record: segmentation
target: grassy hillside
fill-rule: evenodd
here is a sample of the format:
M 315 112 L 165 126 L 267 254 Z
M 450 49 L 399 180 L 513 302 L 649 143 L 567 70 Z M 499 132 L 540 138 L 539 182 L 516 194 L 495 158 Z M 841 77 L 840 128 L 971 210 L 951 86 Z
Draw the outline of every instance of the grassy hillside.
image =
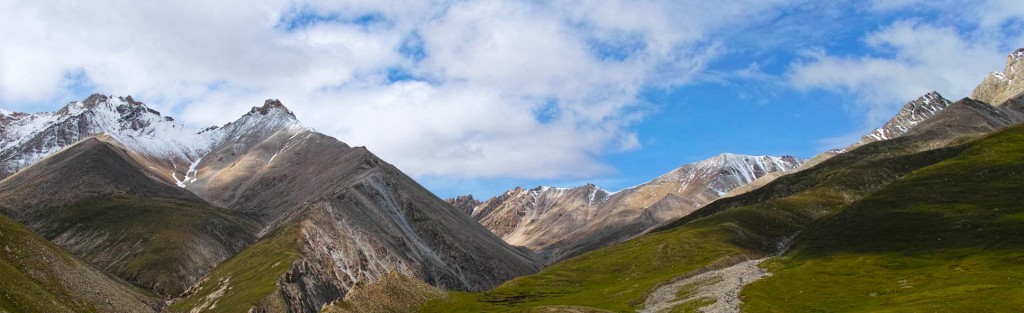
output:
M 805 230 L 791 253 L 765 265 L 776 275 L 746 287 L 743 294 L 747 297 L 746 312 L 844 311 L 849 312 L 903 311 L 1024 311 L 1024 221 L 1024 127 L 1014 127 L 973 143 L 958 156 L 919 170 L 882 189 L 844 208 L 841 212 L 816 222 Z
M 79 312 L 102 311 L 144 312 L 151 311 L 149 305 L 156 305 L 156 299 L 150 295 L 100 271 L 77 259 L 30 230 L 4 216 L 0 216 L 0 246 L 3 251 L 0 255 L 0 293 L 0 312 Z
M 895 140 L 871 144 L 829 160 L 813 168 L 781 178 L 756 191 L 737 197 L 716 201 L 665 230 L 649 234 L 615 246 L 598 250 L 552 265 L 538 274 L 517 278 L 485 293 L 451 293 L 448 298 L 435 300 L 422 307 L 428 312 L 527 311 L 562 305 L 574 305 L 613 311 L 630 311 L 640 308 L 647 293 L 660 284 L 714 263 L 718 265 L 773 253 L 778 249 L 778 243 L 819 219 L 838 211 L 845 205 L 881 188 L 912 171 L 941 161 L 960 153 L 961 147 L 915 152 L 908 140 Z
M 274 294 L 278 289 L 278 279 L 292 267 L 292 263 L 299 257 L 298 244 L 298 226 L 293 224 L 284 226 L 269 234 L 235 256 L 220 264 L 182 299 L 178 299 L 168 308 L 169 312 L 188 312 L 196 308 L 219 312 L 245 312 L 254 306 L 259 305 L 265 308 L 275 308 L 284 309 L 284 302 Z
M 134 283 L 166 295 L 177 295 L 190 285 L 192 281 L 213 266 L 213 261 L 225 260 L 235 251 L 241 251 L 245 244 L 253 240 L 251 234 L 257 226 L 254 221 L 238 213 L 198 203 L 170 199 L 152 198 L 114 198 L 82 201 L 52 212 L 48 218 L 39 218 L 50 224 L 39 227 L 42 235 L 98 267 Z

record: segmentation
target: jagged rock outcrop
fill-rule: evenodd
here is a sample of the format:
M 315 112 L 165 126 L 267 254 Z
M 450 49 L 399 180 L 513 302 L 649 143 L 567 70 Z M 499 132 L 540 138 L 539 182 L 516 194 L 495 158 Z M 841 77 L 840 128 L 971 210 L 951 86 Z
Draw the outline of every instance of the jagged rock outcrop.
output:
M 538 253 L 548 262 L 555 262 L 584 252 L 630 239 L 664 222 L 676 219 L 724 195 L 729 191 L 770 173 L 785 171 L 798 167 L 804 161 L 794 157 L 746 156 L 726 153 L 706 160 L 680 167 L 647 183 L 612 193 L 591 184 L 574 188 L 539 187 L 527 190 L 518 187 L 482 203 L 473 210 L 472 216 L 493 232 L 511 244 L 526 247 Z
M 458 196 L 455 198 L 449 198 L 445 199 L 445 201 L 461 211 L 465 212 L 467 215 L 471 215 L 474 209 L 482 203 L 482 202 L 476 199 L 471 195 L 464 195 L 462 196 Z
M 988 75 L 980 85 L 976 87 L 972 93 L 971 98 L 994 106 L 999 106 L 1008 100 L 1024 92 L 1024 48 L 1021 48 L 1008 55 L 1007 64 L 1003 72 L 993 72 Z

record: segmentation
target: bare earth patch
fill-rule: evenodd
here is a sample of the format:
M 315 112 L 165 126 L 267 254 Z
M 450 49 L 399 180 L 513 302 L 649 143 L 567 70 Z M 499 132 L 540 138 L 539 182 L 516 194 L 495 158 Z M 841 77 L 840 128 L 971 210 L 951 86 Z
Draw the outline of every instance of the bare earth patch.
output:
M 770 275 L 771 274 L 757 266 L 767 258 L 745 261 L 731 266 L 697 275 L 666 285 L 657 288 L 645 300 L 644 308 L 639 311 L 643 313 L 668 312 L 676 306 L 699 301 L 714 302 L 699 308 L 700 312 L 739 312 L 742 302 L 738 297 L 740 292 L 745 285 Z

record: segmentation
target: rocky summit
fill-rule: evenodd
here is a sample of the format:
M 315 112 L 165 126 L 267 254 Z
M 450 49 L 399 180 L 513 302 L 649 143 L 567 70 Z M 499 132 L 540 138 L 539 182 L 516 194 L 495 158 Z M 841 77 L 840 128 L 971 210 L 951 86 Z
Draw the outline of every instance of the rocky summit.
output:
M 1008 100 L 1015 97 L 1024 91 L 1024 48 L 1021 48 L 1008 55 L 1005 69 L 1001 72 L 993 72 L 988 75 L 980 85 L 976 87 L 972 93 L 971 98 L 994 106 L 998 106 L 1003 104 Z

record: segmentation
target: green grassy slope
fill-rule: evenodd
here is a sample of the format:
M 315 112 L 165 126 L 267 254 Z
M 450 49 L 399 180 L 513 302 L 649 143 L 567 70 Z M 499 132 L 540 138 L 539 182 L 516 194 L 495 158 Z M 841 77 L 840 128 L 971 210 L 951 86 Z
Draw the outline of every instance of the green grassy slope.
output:
M 140 312 L 151 311 L 148 306 L 157 303 L 153 295 L 147 295 L 140 289 L 134 288 L 89 266 L 25 227 L 4 216 L 0 216 L 0 282 L 0 311 L 7 312 L 87 312 L 119 310 L 126 312 Z
M 841 212 L 816 222 L 805 230 L 791 253 L 765 265 L 776 275 L 746 287 L 743 293 L 747 297 L 746 312 L 809 312 L 816 311 L 875 312 L 880 311 L 907 312 L 930 311 L 1024 311 L 1024 193 L 1024 127 L 1017 126 L 997 133 L 974 143 L 956 157 L 916 171 L 883 189 L 844 208 Z
M 284 310 L 283 300 L 276 296 L 278 279 L 290 269 L 294 261 L 299 258 L 298 227 L 293 224 L 280 227 L 273 233 L 269 234 L 235 256 L 220 264 L 206 276 L 196 290 L 191 290 L 184 298 L 176 300 L 167 311 L 172 312 L 188 312 L 194 308 L 201 308 L 217 312 L 245 312 L 255 305 L 272 310 L 276 308 Z
M 165 295 L 177 295 L 188 287 L 187 282 L 195 279 L 196 271 L 191 269 L 207 266 L 207 259 L 228 259 L 227 251 L 241 251 L 245 244 L 252 241 L 251 233 L 258 227 L 256 222 L 238 213 L 194 202 L 157 198 L 113 198 L 82 201 L 70 205 L 44 219 L 51 224 L 41 228 L 41 234 L 98 267 L 134 283 Z
M 949 148 L 915 153 L 906 140 L 894 140 L 871 144 L 829 160 L 811 169 L 783 177 L 760 189 L 737 197 L 716 201 L 668 229 L 643 236 L 609 248 L 601 249 L 552 265 L 538 274 L 517 278 L 485 293 L 451 293 L 447 298 L 432 301 L 422 308 L 428 312 L 523 311 L 558 305 L 574 305 L 614 311 L 631 311 L 639 308 L 648 292 L 659 284 L 716 262 L 760 256 L 775 252 L 778 242 L 819 219 L 917 169 L 942 161 L 959 153 L 961 148 Z

